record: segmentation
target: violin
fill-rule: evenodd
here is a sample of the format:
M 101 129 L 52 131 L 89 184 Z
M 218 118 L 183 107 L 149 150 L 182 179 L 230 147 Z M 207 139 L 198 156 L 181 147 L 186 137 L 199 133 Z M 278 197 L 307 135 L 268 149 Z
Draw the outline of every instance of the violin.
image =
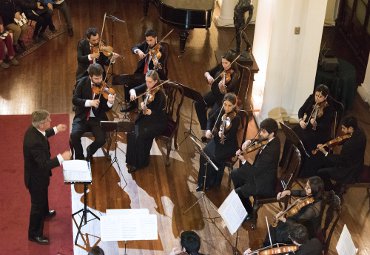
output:
M 303 198 L 295 200 L 294 202 L 283 211 L 274 216 L 274 221 L 272 225 L 274 227 L 276 227 L 278 222 L 279 218 L 285 215 L 288 217 L 294 216 L 296 214 L 304 207 L 315 202 L 314 197 L 310 196 L 308 196 Z
M 244 150 L 243 150 L 235 156 L 232 159 L 233 162 L 237 160 L 239 155 L 243 155 L 257 150 L 268 144 L 269 141 L 267 139 L 265 140 L 260 140 L 262 141 L 254 140 L 253 140 L 249 146 Z
M 103 53 L 103 55 L 107 57 L 111 57 L 113 54 L 113 47 L 111 46 L 107 46 L 102 42 L 100 42 L 100 43 L 92 48 L 93 53 L 101 53 L 99 52 Z
M 144 102 L 142 109 L 144 111 L 146 111 L 147 107 L 147 105 L 154 101 L 155 97 L 155 94 L 161 89 L 159 88 L 161 87 L 157 86 L 153 88 L 149 90 L 149 89 L 146 91 L 145 98 L 143 102 Z
M 313 107 L 313 108 L 309 117 L 307 119 L 307 114 L 305 113 L 303 117 L 303 119 L 305 123 L 306 127 L 308 125 L 311 119 L 313 119 L 316 123 L 316 119 L 322 117 L 324 113 L 324 110 L 328 105 L 327 101 L 324 101 L 320 103 L 316 103 Z M 316 130 L 316 125 L 313 125 L 312 128 L 314 130 Z
M 105 99 L 108 99 L 108 95 L 110 94 L 115 95 L 115 90 L 112 88 L 107 86 L 107 83 L 103 81 L 102 83 L 98 85 L 96 84 L 92 87 L 93 93 L 97 95 L 98 94 L 99 94 L 99 99 L 102 94 Z
M 230 68 L 231 69 L 226 70 L 222 72 L 222 83 L 220 87 L 220 91 L 222 94 L 226 94 L 227 92 L 227 86 L 226 84 L 231 81 L 232 75 L 234 72 L 234 70 Z
M 231 127 L 232 123 L 231 123 L 235 116 L 236 116 L 236 112 L 234 110 L 233 112 L 227 113 L 226 113 L 222 116 L 221 121 L 222 121 L 219 129 L 220 135 L 220 143 L 223 145 L 226 139 L 225 135 L 225 131 L 229 130 Z
M 251 252 L 247 253 L 248 255 L 257 254 L 261 255 L 280 254 L 285 253 L 294 252 L 298 250 L 298 246 L 296 245 L 282 245 L 284 246 L 270 247 L 271 248 L 264 247 Z
M 161 47 L 160 43 L 157 43 L 153 48 L 149 49 L 148 53 L 151 57 L 153 61 L 153 63 L 156 62 L 156 64 L 154 64 L 154 70 L 158 71 L 158 69 L 162 69 L 162 67 L 160 63 L 159 62 L 160 57 L 161 59 L 162 53 L 160 51 Z
M 345 140 L 350 138 L 351 136 L 351 134 L 344 134 L 346 135 L 339 136 L 329 141 L 322 145 L 324 147 L 331 148 L 336 146 L 340 144 Z M 312 154 L 314 155 L 320 150 L 317 148 L 313 150 L 312 149 Z

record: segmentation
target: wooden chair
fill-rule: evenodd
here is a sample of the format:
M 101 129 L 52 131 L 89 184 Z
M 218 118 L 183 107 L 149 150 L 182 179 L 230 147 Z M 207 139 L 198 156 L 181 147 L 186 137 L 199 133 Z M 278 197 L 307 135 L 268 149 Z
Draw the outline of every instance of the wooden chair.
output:
M 299 149 L 294 145 L 292 145 L 287 154 L 287 159 L 279 170 L 278 172 L 278 176 L 275 190 L 276 194 L 274 197 L 268 197 L 254 196 L 253 211 L 253 220 L 251 224 L 251 228 L 255 230 L 258 216 L 258 210 L 265 204 L 269 204 L 273 203 L 280 202 L 276 197 L 277 193 L 287 189 L 291 189 L 291 187 L 296 177 L 301 166 L 301 154 Z M 284 208 L 286 208 L 288 201 L 288 197 L 282 201 L 284 204 Z
M 184 93 L 183 89 L 180 85 L 175 82 L 169 82 L 163 85 L 163 86 L 167 99 L 165 110 L 168 118 L 167 128 L 161 135 L 156 137 L 157 140 L 161 140 L 165 142 L 167 150 L 166 155 L 166 166 L 170 165 L 169 157 L 172 145 L 172 140 L 177 151 L 178 147 L 177 140 L 178 130 L 180 119 L 180 112 L 184 97 Z
M 169 54 L 169 44 L 165 42 L 160 42 L 162 49 L 162 54 L 161 58 L 162 66 L 161 65 L 164 74 L 167 79 L 168 75 L 168 70 L 167 65 Z
M 241 119 L 241 125 L 239 126 L 238 137 L 239 146 L 240 148 L 246 139 L 246 136 L 248 127 L 249 119 L 248 113 L 244 110 L 240 110 L 239 113 L 239 115 Z M 226 169 L 227 167 L 229 176 L 228 177 L 228 187 L 231 187 L 231 171 L 232 171 L 234 166 L 238 160 L 237 158 L 235 159 L 232 158 L 225 162 L 225 167 Z
M 323 200 L 323 210 L 322 215 L 321 230 L 317 234 L 317 238 L 322 242 L 323 246 L 323 253 L 324 255 L 328 254 L 328 250 L 329 248 L 332 235 L 339 220 L 341 212 L 341 201 L 339 197 L 333 192 L 335 191 L 330 191 L 327 195 Z
M 333 118 L 332 123 L 331 137 L 334 138 L 338 135 L 337 134 L 338 128 L 341 122 L 342 117 L 344 112 L 344 108 L 343 104 L 332 97 L 331 96 L 328 100 L 329 105 L 330 105 L 335 109 Z

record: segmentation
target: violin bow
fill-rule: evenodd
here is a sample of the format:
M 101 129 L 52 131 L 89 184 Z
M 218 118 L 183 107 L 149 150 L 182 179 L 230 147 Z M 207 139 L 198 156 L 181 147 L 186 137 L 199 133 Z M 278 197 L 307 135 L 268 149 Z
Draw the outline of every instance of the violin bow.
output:
M 231 66 L 241 55 L 241 52 L 230 64 L 230 68 Z M 223 70 L 214 80 L 214 81 L 218 79 L 224 72 Z
M 102 37 L 105 26 L 106 17 L 106 13 L 105 11 L 104 15 L 102 27 L 99 40 L 99 50 L 101 49 L 102 43 Z
M 157 45 L 164 41 L 164 39 L 166 39 L 174 30 L 175 29 L 171 29 L 159 42 L 155 43 L 155 45 L 151 48 L 153 48 Z M 149 53 L 150 51 L 149 51 L 145 54 L 145 58 Z

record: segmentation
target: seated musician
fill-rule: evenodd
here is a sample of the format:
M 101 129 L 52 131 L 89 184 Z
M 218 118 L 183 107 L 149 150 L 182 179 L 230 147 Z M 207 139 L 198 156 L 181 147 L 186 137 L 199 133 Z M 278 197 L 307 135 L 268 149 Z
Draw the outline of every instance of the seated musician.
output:
M 321 178 L 317 176 L 313 176 L 308 179 L 304 190 L 287 190 L 277 193 L 277 200 L 289 195 L 295 196 L 303 198 L 301 200 L 297 200 L 296 204 L 292 205 L 290 210 L 285 212 L 283 211 L 279 212 L 275 217 L 277 226 L 270 227 L 270 231 L 272 244 L 279 243 L 291 243 L 289 236 L 289 232 L 292 224 L 297 223 L 302 224 L 307 228 L 308 232 L 309 238 L 315 237 L 321 226 L 321 220 L 323 203 L 322 202 L 324 191 L 324 184 Z M 269 237 L 267 234 L 264 245 L 269 245 L 270 241 Z
M 203 255 L 203 254 L 199 252 L 199 251 L 201 244 L 201 240 L 199 236 L 196 232 L 192 231 L 185 231 L 181 233 L 180 238 L 181 249 L 175 248 L 173 248 L 169 255 Z
M 104 73 L 103 74 L 103 78 L 105 78 L 105 71 L 104 67 L 111 63 L 113 64 L 118 56 L 118 54 L 111 52 L 105 52 L 101 50 L 105 47 L 100 41 L 101 39 L 97 29 L 95 27 L 91 27 L 86 30 L 85 35 L 86 37 L 78 42 L 77 51 L 77 57 L 78 65 L 76 73 L 76 79 L 77 81 L 81 78 L 88 75 L 87 68 L 88 70 L 89 65 L 93 63 L 97 63 L 101 65 L 103 69 Z
M 350 183 L 355 181 L 363 169 L 366 144 L 367 139 L 363 131 L 358 126 L 356 118 L 350 116 L 343 119 L 341 128 L 342 132 L 342 135 L 332 140 L 326 144 L 317 144 L 317 154 L 311 157 L 305 165 L 302 171 L 305 171 L 304 175 L 317 174 L 324 180 L 326 190 L 330 190 L 334 188 L 331 180 L 334 180 L 339 183 Z M 342 148 L 340 154 L 333 154 L 329 153 L 329 146 L 342 144 Z
M 157 33 L 154 29 L 150 29 L 145 32 L 145 41 L 142 42 L 136 45 L 131 48 L 132 53 L 138 55 L 139 59 L 135 73 L 130 75 L 126 74 L 113 77 L 113 84 L 120 84 L 124 85 L 125 96 L 125 100 L 127 103 L 122 109 L 121 111 L 124 112 L 130 111 L 136 107 L 136 102 L 130 102 L 129 90 L 137 85 L 145 82 L 145 75 L 148 70 L 156 70 L 161 80 L 167 80 L 166 72 L 164 68 L 165 66 L 163 62 L 165 58 L 164 57 L 163 47 L 158 43 Z
M 166 104 L 166 96 L 162 90 L 162 86 L 158 86 L 160 81 L 158 73 L 154 70 L 149 70 L 146 74 L 145 81 L 146 82 L 130 90 L 130 99 L 135 100 L 138 96 L 143 95 L 143 101 L 140 106 L 142 110 L 135 122 L 135 132 L 129 133 L 127 135 L 127 145 L 126 162 L 129 174 L 137 170 L 145 167 L 149 165 L 150 151 L 154 138 L 163 133 L 167 126 L 167 117 L 164 109 Z
M 106 113 L 108 111 L 112 108 L 115 100 L 115 95 L 108 94 L 107 99 L 100 93 L 100 91 L 103 81 L 103 68 L 97 63 L 89 65 L 88 72 L 88 76 L 82 78 L 78 82 L 74 92 L 72 102 L 75 107 L 75 116 L 72 124 L 71 139 L 72 145 L 75 151 L 75 159 L 84 159 L 83 149 L 81 142 L 81 138 L 84 132 L 91 131 L 96 139 L 86 148 L 87 154 L 86 159 L 90 161 L 94 153 L 105 144 L 106 135 L 99 122 L 108 120 Z
M 302 141 L 306 149 L 309 153 L 315 148 L 317 144 L 323 143 L 330 139 L 333 116 L 334 110 L 332 106 L 328 103 L 329 90 L 326 85 L 321 84 L 316 87 L 314 93 L 308 97 L 303 105 L 298 112 L 299 121 L 299 125 L 292 129 L 297 133 L 297 134 Z
M 277 171 L 280 154 L 280 141 L 276 134 L 278 130 L 278 125 L 276 121 L 270 117 L 261 122 L 258 137 L 258 144 L 261 145 L 253 163 L 251 159 L 246 160 L 241 151 L 239 149 L 236 153 L 242 162 L 241 167 L 232 171 L 231 176 L 235 189 L 248 213 L 248 219 L 252 218 L 252 205 L 249 197 L 254 195 L 267 196 L 275 196 L 275 188 L 277 175 Z M 247 140 L 242 146 L 242 150 L 248 152 L 248 150 L 254 142 Z
M 225 166 L 224 162 L 232 157 L 238 146 L 237 133 L 239 126 L 241 122 L 240 117 L 238 114 L 237 105 L 237 96 L 233 93 L 227 93 L 224 97 L 223 102 L 223 106 L 210 117 L 208 121 L 206 135 L 208 139 L 211 139 L 204 148 L 204 152 L 217 167 L 218 171 L 210 164 L 206 164 L 207 160 L 201 155 L 200 158 L 198 178 L 198 186 L 195 191 L 207 190 L 212 187 L 221 185 L 223 175 Z
M 1 36 L 5 38 L 0 38 L 0 67 L 6 69 L 10 67 L 10 64 L 15 66 L 19 65 L 19 63 L 15 57 L 15 51 L 13 47 L 13 40 L 11 34 L 11 33 L 5 31 L 4 28 L 2 18 L 0 15 L 0 36 Z M 6 56 L 7 55 L 9 59 L 9 63 L 5 63 L 4 60 Z M 5 53 L 5 49 L 7 50 L 7 54 Z
M 240 74 L 235 62 L 231 64 L 235 58 L 233 53 L 229 51 L 222 58 L 221 63 L 205 73 L 204 75 L 210 87 L 210 91 L 204 95 L 204 102 L 195 102 L 195 107 L 200 124 L 203 138 L 202 137 L 203 142 L 205 139 L 204 137 L 207 125 L 207 112 L 208 108 L 212 108 L 210 114 L 221 107 L 223 98 L 226 93 L 230 92 L 238 94 L 239 86 L 239 82 Z
M 293 223 L 289 230 L 288 235 L 293 245 L 280 246 L 280 251 L 285 254 L 306 255 L 322 255 L 322 245 L 319 239 L 315 238 L 309 239 L 307 228 L 301 224 Z M 274 253 L 273 250 L 277 252 L 278 248 L 272 248 L 271 249 L 269 245 L 266 249 L 258 249 L 258 251 L 264 251 L 266 255 L 267 254 L 279 254 L 281 253 Z M 254 251 L 254 253 L 251 249 L 247 249 L 242 255 L 246 255 L 259 254 Z M 267 253 L 265 252 L 271 251 L 271 253 Z

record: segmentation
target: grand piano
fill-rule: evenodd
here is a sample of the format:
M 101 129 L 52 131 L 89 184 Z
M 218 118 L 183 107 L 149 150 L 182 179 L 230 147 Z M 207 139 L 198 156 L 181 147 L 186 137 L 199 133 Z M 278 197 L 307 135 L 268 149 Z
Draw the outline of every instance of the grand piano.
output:
M 208 29 L 210 27 L 212 19 L 212 14 L 214 6 L 214 0 L 144 0 L 144 15 L 147 16 L 150 1 L 158 10 L 160 18 L 163 22 L 174 26 L 179 29 L 180 43 L 180 51 L 182 54 L 185 50 L 185 46 L 187 38 L 189 34 L 189 30 L 196 28 L 204 28 Z

